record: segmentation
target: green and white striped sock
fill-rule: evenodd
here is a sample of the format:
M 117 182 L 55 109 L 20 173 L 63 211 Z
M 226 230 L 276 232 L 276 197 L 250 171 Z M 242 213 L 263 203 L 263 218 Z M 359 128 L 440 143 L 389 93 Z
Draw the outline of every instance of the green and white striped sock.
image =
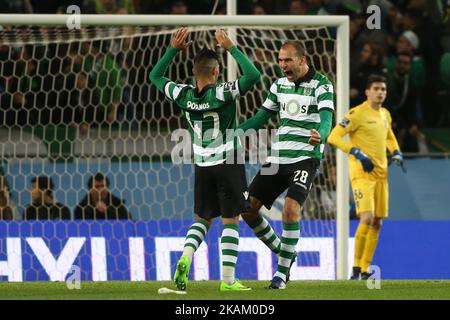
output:
M 208 223 L 200 220 L 193 223 L 190 227 L 187 233 L 183 250 L 183 255 L 188 256 L 190 262 L 192 258 L 195 252 L 203 241 L 207 232 L 208 232 L 209 227 Z
M 235 268 L 237 260 L 238 254 L 239 236 L 238 229 L 238 225 L 233 223 L 223 224 L 223 228 L 221 240 L 222 262 L 222 269 L 223 281 L 230 285 L 234 283 L 235 279 Z
M 297 244 L 300 236 L 300 227 L 299 222 L 288 224 L 290 223 L 283 223 L 283 229 L 280 249 L 280 253 L 278 259 L 277 271 L 276 271 L 275 275 L 281 278 L 286 282 L 286 276 L 289 270 L 292 258 Z
M 253 230 L 256 236 L 269 248 L 277 255 L 280 253 L 280 247 L 281 241 L 265 217 L 259 214 L 257 218 L 250 226 Z

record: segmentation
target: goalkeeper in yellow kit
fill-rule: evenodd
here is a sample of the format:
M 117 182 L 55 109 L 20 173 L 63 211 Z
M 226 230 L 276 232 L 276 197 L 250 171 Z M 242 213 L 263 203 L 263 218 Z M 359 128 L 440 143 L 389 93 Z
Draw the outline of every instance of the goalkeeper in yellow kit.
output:
M 388 216 L 388 163 L 386 155 L 386 149 L 393 154 L 392 161 L 400 165 L 404 171 L 402 154 L 391 127 L 391 117 L 389 111 L 381 106 L 386 98 L 386 80 L 384 76 L 372 75 L 368 79 L 365 93 L 367 97 L 366 101 L 348 111 L 339 124 L 335 126 L 328 138 L 328 142 L 344 152 L 349 153 L 349 172 L 357 213 L 360 219 L 360 223 L 355 234 L 355 248 L 353 274 L 350 279 L 368 279 L 371 275 L 368 271 L 378 242 L 378 238 L 383 219 Z M 349 133 L 350 142 L 345 141 L 343 137 Z

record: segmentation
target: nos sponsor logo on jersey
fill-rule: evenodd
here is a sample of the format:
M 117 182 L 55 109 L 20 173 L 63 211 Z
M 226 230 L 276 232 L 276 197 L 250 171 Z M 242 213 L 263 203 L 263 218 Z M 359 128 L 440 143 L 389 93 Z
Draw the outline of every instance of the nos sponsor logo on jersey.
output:
M 198 104 L 194 102 L 190 101 L 188 101 L 187 104 L 187 108 L 189 108 L 195 110 L 204 110 L 210 108 L 209 103 L 206 103 Z
M 281 103 L 281 109 L 286 112 L 291 116 L 301 115 L 309 113 L 308 112 L 308 106 L 306 105 L 301 105 L 295 100 L 290 100 L 289 102 L 285 103 Z

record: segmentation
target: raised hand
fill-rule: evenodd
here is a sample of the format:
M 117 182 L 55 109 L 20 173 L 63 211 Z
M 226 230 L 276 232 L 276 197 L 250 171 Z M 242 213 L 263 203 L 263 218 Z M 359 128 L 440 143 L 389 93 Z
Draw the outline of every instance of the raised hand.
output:
M 321 142 L 321 136 L 317 130 L 313 129 L 309 131 L 311 132 L 311 137 L 308 141 L 308 143 L 314 146 L 319 145 Z
M 232 46 L 233 48 L 234 44 L 227 34 L 223 29 L 217 29 L 215 33 L 215 36 L 219 46 L 226 50 L 229 50 Z
M 171 46 L 177 50 L 181 50 L 185 49 L 191 45 L 192 41 L 190 41 L 186 42 L 187 36 L 188 38 L 189 33 L 188 29 L 185 27 L 184 27 L 177 29 L 173 34 L 171 40 Z

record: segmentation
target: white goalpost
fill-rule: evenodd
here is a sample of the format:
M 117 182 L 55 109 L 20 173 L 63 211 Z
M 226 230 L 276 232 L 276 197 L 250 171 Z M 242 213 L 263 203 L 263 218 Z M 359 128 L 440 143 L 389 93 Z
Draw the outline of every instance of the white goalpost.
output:
M 228 29 L 244 52 L 258 62 L 267 83 L 277 76 L 277 47 L 283 38 L 304 40 L 313 51 L 311 58 L 316 69 L 329 75 L 335 85 L 336 105 L 336 122 L 343 118 L 349 106 L 349 18 L 345 16 L 298 16 L 274 15 L 262 16 L 236 15 L 235 7 L 230 6 L 228 15 L 182 15 L 178 16 L 156 15 L 50 15 L 0 14 L 0 23 L 4 36 L 0 40 L 0 46 L 6 46 L 0 79 L 8 79 L 21 94 L 23 101 L 34 101 L 24 108 L 23 124 L 19 114 L 8 118 L 6 111 L 0 127 L 0 149 L 4 176 L 9 176 L 9 187 L 19 209 L 30 199 L 22 197 L 19 188 L 25 189 L 29 173 L 47 173 L 52 167 L 57 173 L 57 185 L 68 185 L 67 189 L 54 192 L 61 202 L 78 202 L 82 196 L 78 189 L 85 188 L 85 179 L 81 172 L 90 174 L 94 170 L 102 170 L 117 178 L 113 187 L 115 192 L 130 200 L 129 209 L 135 219 L 158 218 L 172 218 L 164 213 L 182 211 L 193 204 L 183 188 L 192 188 L 187 181 L 187 169 L 168 167 L 162 160 L 173 146 L 169 135 L 172 128 L 183 126 L 178 112 L 167 107 L 167 102 L 159 101 L 162 97 L 149 89 L 143 81 L 147 78 L 150 65 L 139 65 L 140 59 L 150 64 L 163 54 L 172 30 L 177 26 L 189 26 L 195 38 L 211 44 L 213 27 L 221 26 Z M 46 126 L 43 120 L 45 112 L 37 109 L 40 93 L 45 88 L 46 78 L 50 84 L 50 90 L 42 93 L 43 109 L 51 109 L 50 102 L 53 96 L 59 101 L 68 89 L 66 84 L 73 80 L 75 93 L 81 95 L 78 73 L 83 73 L 87 84 L 90 80 L 97 62 L 101 64 L 109 71 L 122 68 L 105 58 L 99 62 L 91 49 L 98 44 L 105 57 L 109 53 L 127 65 L 127 73 L 120 74 L 124 91 L 132 102 L 134 94 L 138 96 L 133 107 L 142 107 L 142 114 L 127 121 L 127 107 L 121 102 L 118 107 L 126 125 L 113 130 L 110 126 L 89 126 L 83 134 L 76 130 L 64 129 L 62 138 L 57 138 L 59 146 L 54 150 L 52 143 L 43 143 L 47 134 L 41 134 L 42 139 L 36 140 L 36 126 Z M 328 170 L 322 191 L 330 191 L 335 199 L 334 216 L 327 212 L 326 219 L 336 221 L 336 280 L 348 279 L 349 201 L 349 188 L 347 156 L 337 150 L 332 161 L 337 174 L 335 184 Z M 240 99 L 238 116 L 241 121 L 251 116 L 263 101 L 267 89 L 263 82 L 255 91 Z M 195 47 L 185 56 L 176 58 L 169 70 L 180 82 L 189 80 L 189 61 L 199 48 Z M 230 54 L 223 56 L 226 73 L 222 76 L 230 82 L 240 74 Z M 103 104 L 103 100 L 115 96 L 115 84 L 107 82 L 96 103 L 90 100 L 85 103 L 94 107 Z M 83 31 L 69 30 L 65 24 L 78 18 Z M 324 211 L 320 195 L 311 197 L 312 206 Z M 39 74 L 43 63 L 56 70 L 51 74 Z M 137 163 L 125 163 L 122 157 L 139 158 Z M 61 120 L 60 124 L 69 128 L 75 116 L 68 120 Z M 106 165 L 104 159 L 118 158 L 116 165 Z M 9 102 L 12 106 L 20 100 L 12 94 Z M 150 197 L 156 201 L 153 207 L 144 204 Z M 97 86 L 101 80 L 101 70 L 95 76 Z M 156 157 L 163 163 L 155 167 L 152 161 Z M 72 162 L 74 166 L 70 173 L 64 172 Z M 33 77 L 28 74 L 30 68 L 37 69 Z M 55 119 L 55 111 L 49 111 L 49 118 Z M 79 62 L 79 70 L 75 72 L 74 61 Z M 50 153 L 54 162 L 46 164 Z M 44 37 L 37 34 L 45 29 L 47 33 Z M 127 82 L 133 77 L 137 79 L 132 85 Z M 3 70 L 10 65 L 11 75 Z M 69 139 L 68 151 L 62 150 Z M 148 169 L 154 173 L 142 177 Z M 152 190 L 146 190 L 144 184 L 150 185 Z M 38 32 L 31 26 L 42 27 Z M 312 214 L 309 219 L 320 219 Z M 178 194 L 180 199 L 170 199 Z M 10 84 L 4 84 L 6 92 Z M 34 169 L 33 164 L 43 169 Z M 18 60 L 11 60 L 15 54 Z M 178 181 L 184 186 L 179 188 Z M 59 131 L 55 129 L 55 138 Z M 54 45 L 54 49 L 46 48 Z

